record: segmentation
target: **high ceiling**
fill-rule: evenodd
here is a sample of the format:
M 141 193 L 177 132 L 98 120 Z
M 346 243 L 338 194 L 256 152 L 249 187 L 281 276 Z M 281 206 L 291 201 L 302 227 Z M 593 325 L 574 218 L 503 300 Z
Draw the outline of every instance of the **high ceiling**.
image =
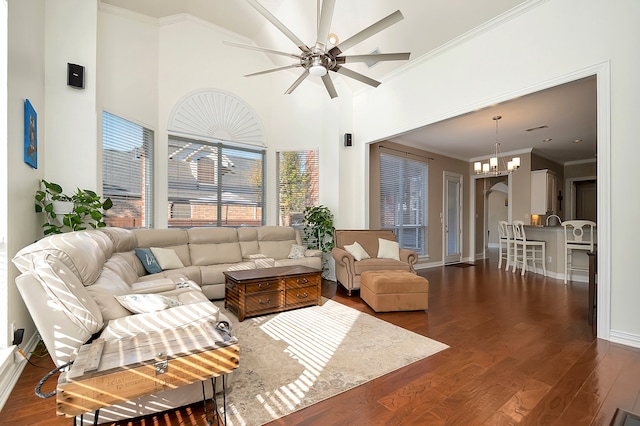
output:
M 590 78 L 526 96 L 454 118 L 393 138 L 396 142 L 467 160 L 491 154 L 496 137 L 494 115 L 503 116 L 499 123 L 499 140 L 503 153 L 532 148 L 541 155 L 560 163 L 594 158 L 596 151 L 596 91 L 595 78 Z M 453 1 L 431 0 L 337 0 L 330 30 L 344 40 L 398 9 L 403 13 L 404 19 L 350 49 L 344 53 L 353 55 L 370 53 L 377 49 L 382 53 L 411 52 L 412 61 L 480 27 L 490 25 L 514 12 L 535 2 L 534 0 L 459 0 Z M 243 36 L 258 46 L 291 53 L 299 53 L 298 48 L 245 1 L 213 0 L 100 0 L 105 3 L 157 18 L 187 13 Z M 298 37 L 311 46 L 315 41 L 319 0 L 257 0 Z M 348 64 L 348 68 L 378 80 L 384 84 L 384 76 L 408 63 L 403 62 L 382 62 L 369 67 L 365 64 Z M 275 67 L 291 64 L 293 60 L 282 56 L 270 55 Z M 366 87 L 361 83 L 344 77 L 345 82 L 355 90 Z M 297 68 L 290 72 L 292 84 L 300 72 Z M 327 96 L 322 85 L 318 83 L 318 96 Z M 540 130 L 524 131 L 538 126 L 548 126 Z M 263 53 L 247 51 L 246 55 L 260 55 Z M 263 70 L 252 69 L 245 72 L 250 73 Z M 332 73 L 331 78 L 344 78 Z M 571 142 L 580 139 L 580 143 Z

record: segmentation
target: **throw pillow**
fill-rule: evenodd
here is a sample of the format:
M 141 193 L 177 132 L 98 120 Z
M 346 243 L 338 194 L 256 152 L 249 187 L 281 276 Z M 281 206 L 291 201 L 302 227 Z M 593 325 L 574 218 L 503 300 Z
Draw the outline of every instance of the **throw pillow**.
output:
M 377 257 L 379 258 L 383 258 L 399 260 L 399 245 L 397 242 L 379 238 L 379 249 Z
M 305 246 L 292 244 L 292 246 L 288 256 L 289 259 L 300 259 L 305 257 L 306 251 L 307 250 Z
M 356 261 L 359 261 L 363 259 L 368 259 L 371 257 L 370 256 L 366 251 L 358 242 L 354 242 L 353 244 L 344 246 L 344 249 L 353 256 Z
M 161 268 L 153 254 L 149 248 L 135 248 L 135 255 L 139 258 L 145 269 L 149 273 L 157 273 L 162 272 L 162 268 Z
M 155 247 L 151 247 L 151 250 L 158 263 L 163 270 L 172 269 L 176 269 L 183 268 L 184 265 L 176 253 L 173 249 L 159 248 Z
M 125 308 L 131 312 L 136 314 L 154 312 L 181 305 L 178 301 L 162 295 L 156 294 L 128 294 L 130 295 L 115 296 L 118 302 Z

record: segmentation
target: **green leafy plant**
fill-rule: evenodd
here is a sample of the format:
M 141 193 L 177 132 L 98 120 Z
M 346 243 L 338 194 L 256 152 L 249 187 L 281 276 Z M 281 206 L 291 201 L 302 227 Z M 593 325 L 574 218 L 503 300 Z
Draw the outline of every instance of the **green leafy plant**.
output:
M 318 206 L 314 207 L 306 207 L 304 211 L 304 226 L 303 230 L 304 238 L 307 244 L 308 248 L 321 250 L 323 254 L 322 260 L 324 275 L 326 275 L 328 268 L 328 258 L 327 254 L 330 253 L 334 246 L 334 233 L 335 229 L 333 223 L 333 215 L 327 207 L 323 206 Z
M 57 234 L 70 231 L 84 230 L 88 227 L 97 228 L 105 227 L 106 223 L 104 222 L 105 212 L 113 206 L 112 200 L 108 197 L 103 201 L 94 191 L 77 188 L 76 192 L 70 195 L 64 193 L 61 185 L 42 179 L 40 188 L 35 195 L 35 212 L 46 214 L 46 222 L 43 226 L 45 236 L 52 234 Z M 56 211 L 56 202 L 67 203 L 71 205 L 70 211 L 62 213 Z

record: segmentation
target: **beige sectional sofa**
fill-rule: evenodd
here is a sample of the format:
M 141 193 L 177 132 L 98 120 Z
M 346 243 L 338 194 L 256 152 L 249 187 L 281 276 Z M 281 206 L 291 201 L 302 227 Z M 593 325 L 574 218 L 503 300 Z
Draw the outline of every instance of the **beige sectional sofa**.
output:
M 39 333 L 57 367 L 75 359 L 80 347 L 93 338 L 122 339 L 148 333 L 181 330 L 201 324 L 229 321 L 209 299 L 224 299 L 224 271 L 229 270 L 299 264 L 321 269 L 321 252 L 309 250 L 300 258 L 289 258 L 293 246 L 301 246 L 300 234 L 291 227 L 265 226 L 250 228 L 140 229 L 107 228 L 48 236 L 19 251 L 13 261 L 22 274 L 15 281 Z M 180 388 L 122 403 L 100 411 L 100 422 L 135 417 L 185 405 L 202 400 L 202 387 L 198 382 Z M 152 274 L 147 271 L 135 249 L 163 250 L 162 255 L 171 253 L 171 267 Z

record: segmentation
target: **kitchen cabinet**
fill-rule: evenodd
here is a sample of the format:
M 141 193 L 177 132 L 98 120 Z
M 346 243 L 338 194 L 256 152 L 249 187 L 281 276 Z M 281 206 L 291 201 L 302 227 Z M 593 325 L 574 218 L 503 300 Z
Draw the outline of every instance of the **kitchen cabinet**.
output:
M 547 169 L 542 170 L 536 170 L 531 172 L 531 214 L 541 215 L 556 214 L 556 199 L 557 185 L 555 173 Z

